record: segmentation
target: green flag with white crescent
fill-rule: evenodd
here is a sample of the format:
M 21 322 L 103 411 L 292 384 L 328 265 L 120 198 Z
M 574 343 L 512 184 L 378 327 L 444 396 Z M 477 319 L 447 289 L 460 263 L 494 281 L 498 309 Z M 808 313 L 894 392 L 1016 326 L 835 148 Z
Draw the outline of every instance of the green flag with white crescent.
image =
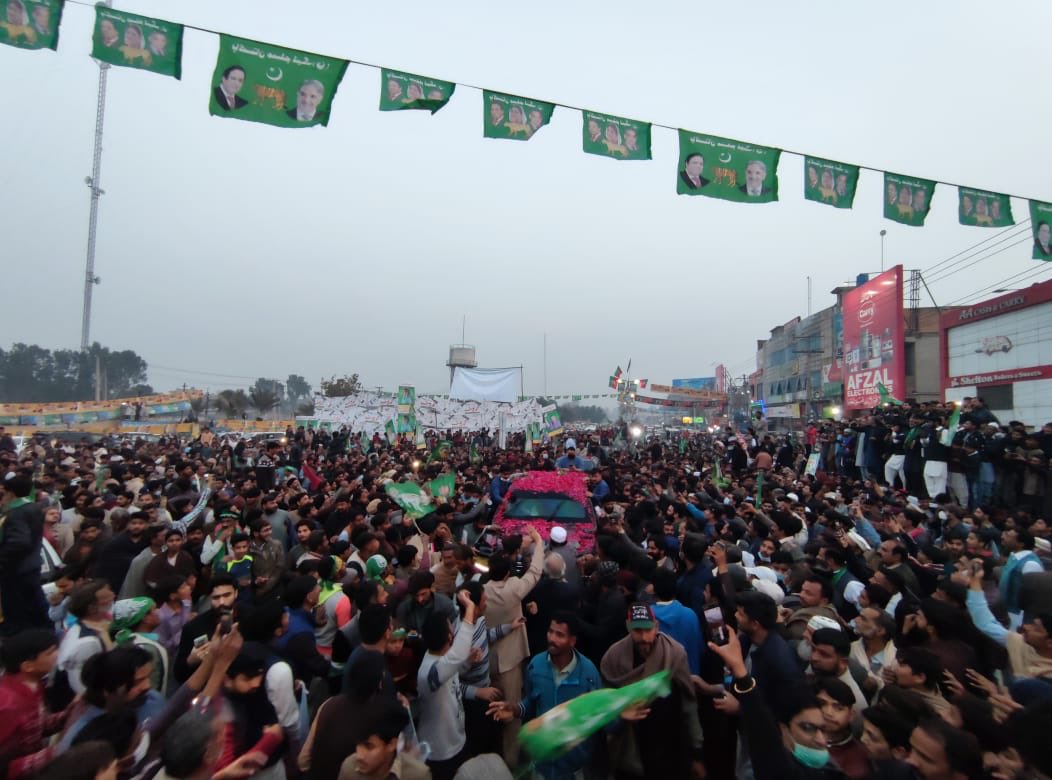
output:
M 651 160 L 651 125 L 645 122 L 583 110 L 583 151 L 590 154 L 610 157 L 619 160 Z
M 433 114 L 445 106 L 455 92 L 455 83 L 418 75 L 381 68 L 381 89 L 379 109 L 383 111 L 414 110 L 428 110 Z
M 884 172 L 884 218 L 909 226 L 923 226 L 929 210 L 936 182 Z
M 429 490 L 433 498 L 441 498 L 447 501 L 453 496 L 455 484 L 455 474 L 447 473 L 439 476 L 429 482 Z
M 97 4 L 93 40 L 92 57 L 116 66 L 133 67 L 180 79 L 181 75 L 181 60 L 183 37 L 183 25 L 163 20 L 116 10 Z
M 679 160 L 676 178 L 676 190 L 678 194 L 695 196 L 700 195 L 743 203 L 766 203 L 778 200 L 778 187 L 777 168 L 780 157 L 780 150 L 730 139 L 707 135 L 686 130 L 679 130 Z
M 959 223 L 963 225 L 995 228 L 1011 226 L 1015 224 L 1011 211 L 1010 196 L 962 187 L 958 187 L 959 203 Z
M 385 488 L 388 496 L 414 520 L 429 514 L 433 509 L 430 497 L 423 493 L 420 487 L 414 483 L 399 483 L 389 482 Z
M 858 166 L 808 156 L 804 158 L 805 173 L 804 192 L 805 199 L 844 209 L 851 209 L 859 176 Z
M 53 50 L 57 48 L 59 29 L 63 8 L 63 0 L 5 0 L 0 18 L 0 43 L 24 49 L 49 49 Z
M 484 137 L 489 138 L 526 141 L 531 139 L 536 132 L 549 123 L 555 107 L 552 103 L 487 90 L 483 90 L 483 107 Z
M 348 65 L 347 61 L 222 34 L 213 79 L 208 111 L 213 116 L 257 122 L 288 128 L 327 125 L 334 96 Z
M 1048 203 L 1031 200 L 1029 204 L 1034 240 L 1034 244 L 1032 258 L 1045 261 L 1052 261 L 1052 203 Z
M 518 739 L 534 761 L 549 761 L 565 754 L 620 716 L 626 709 L 671 694 L 671 673 L 666 669 L 632 684 L 619 688 L 604 688 L 577 696 L 551 709 L 525 724 L 520 730 Z

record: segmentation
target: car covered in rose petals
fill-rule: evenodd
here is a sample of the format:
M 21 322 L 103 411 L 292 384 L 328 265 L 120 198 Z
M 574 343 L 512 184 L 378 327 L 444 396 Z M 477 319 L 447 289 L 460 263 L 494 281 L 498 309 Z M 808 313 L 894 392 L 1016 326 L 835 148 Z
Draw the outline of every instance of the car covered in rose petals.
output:
M 575 548 L 579 554 L 591 551 L 594 545 L 596 518 L 588 491 L 585 473 L 573 471 L 561 474 L 553 471 L 532 471 L 513 481 L 503 502 L 494 516 L 493 523 L 504 535 L 525 534 L 528 527 L 533 526 L 539 531 L 544 541 L 548 544 L 551 529 L 557 525 L 567 531 L 567 544 Z

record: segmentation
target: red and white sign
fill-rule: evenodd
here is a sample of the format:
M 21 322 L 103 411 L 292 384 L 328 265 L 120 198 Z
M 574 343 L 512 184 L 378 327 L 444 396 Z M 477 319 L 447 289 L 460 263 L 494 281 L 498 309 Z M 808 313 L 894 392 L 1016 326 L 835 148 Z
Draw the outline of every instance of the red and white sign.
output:
M 843 295 L 844 406 L 850 410 L 868 409 L 880 404 L 879 385 L 883 385 L 892 396 L 902 399 L 905 393 L 903 295 L 903 270 L 901 264 Z

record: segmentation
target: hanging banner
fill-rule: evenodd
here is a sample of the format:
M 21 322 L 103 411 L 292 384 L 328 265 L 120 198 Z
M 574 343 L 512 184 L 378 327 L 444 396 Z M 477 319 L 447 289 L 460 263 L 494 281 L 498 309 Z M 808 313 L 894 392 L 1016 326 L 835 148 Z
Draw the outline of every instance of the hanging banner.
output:
M 958 187 L 959 199 L 959 223 L 963 225 L 985 227 L 1006 227 L 1015 224 L 1011 211 L 1010 196 L 962 187 Z
M 843 344 L 845 367 L 844 406 L 848 410 L 868 409 L 881 405 L 881 385 L 892 397 L 905 398 L 905 383 L 903 293 L 902 266 L 896 267 L 845 293 L 843 297 Z
M 583 110 L 583 152 L 604 156 L 620 160 L 651 160 L 651 127 L 649 123 Z
M 57 49 L 58 31 L 63 8 L 63 0 L 4 0 L 4 10 L 0 24 L 0 43 L 27 49 Z
M 542 408 L 543 432 L 550 437 L 558 435 L 562 432 L 563 428 L 561 420 L 561 416 L 555 404 L 553 404 Z
M 381 69 L 381 89 L 379 109 L 383 111 L 391 111 L 411 109 L 428 110 L 433 114 L 445 106 L 455 92 L 455 83 L 407 73 L 385 69 Z
M 765 203 L 778 200 L 777 167 L 780 155 L 780 150 L 683 130 L 679 130 L 680 152 L 676 183 L 678 194 L 701 195 L 738 202 Z
M 484 137 L 490 138 L 527 141 L 540 129 L 549 123 L 555 108 L 554 104 L 492 91 L 483 90 L 483 107 Z
M 400 385 L 398 389 L 398 396 L 397 405 L 399 414 L 409 414 L 412 410 L 415 404 L 415 386 L 410 386 Z
M 333 97 L 348 65 L 346 61 L 221 34 L 219 53 L 212 82 L 213 87 L 209 103 L 210 115 L 256 122 L 283 127 L 305 127 L 328 124 Z
M 1052 203 L 1048 203 L 1031 200 L 1029 204 L 1034 240 L 1033 259 L 1052 261 Z
M 936 182 L 885 172 L 884 177 L 885 185 L 884 218 L 909 226 L 922 226 L 928 213 Z
M 840 208 L 851 209 L 859 176 L 858 166 L 812 157 L 804 157 L 805 179 L 804 195 L 805 199 Z
M 401 434 L 414 433 L 417 428 L 417 421 L 415 415 L 411 413 L 398 413 L 396 420 L 396 430 L 397 434 Z
M 179 79 L 181 75 L 181 62 L 183 26 L 172 22 L 114 10 L 97 4 L 92 53 L 95 59 L 112 65 L 139 68 Z

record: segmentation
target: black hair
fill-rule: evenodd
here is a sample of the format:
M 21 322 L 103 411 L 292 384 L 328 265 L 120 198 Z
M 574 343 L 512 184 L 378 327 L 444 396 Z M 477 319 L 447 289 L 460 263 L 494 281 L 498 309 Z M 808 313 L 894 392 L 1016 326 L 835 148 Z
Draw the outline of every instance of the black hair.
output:
M 391 613 L 388 607 L 378 604 L 370 604 L 360 612 L 359 623 L 359 630 L 361 638 L 363 644 L 374 645 L 383 639 L 385 633 L 389 630 L 391 623 Z
M 428 652 L 437 652 L 447 645 L 449 638 L 450 627 L 448 618 L 443 614 L 433 610 L 426 618 L 421 632 L 425 647 Z
M 950 768 L 970 778 L 983 776 L 983 762 L 980 746 L 975 736 L 967 732 L 954 728 L 937 716 L 922 721 L 917 727 L 933 738 L 942 745 Z
M 271 599 L 257 604 L 251 604 L 239 605 L 237 617 L 240 631 L 246 642 L 258 642 L 264 644 L 272 641 L 281 626 L 284 612 L 281 602 L 277 600 Z
M 501 554 L 491 557 L 489 567 L 489 581 L 501 581 L 508 577 L 512 568 L 512 563 L 510 558 L 506 555 Z
M 147 651 L 136 645 L 121 645 L 113 649 L 90 657 L 84 664 L 81 671 L 81 680 L 85 688 L 84 699 L 90 704 L 100 707 L 105 707 L 105 694 L 115 692 L 122 687 L 130 688 L 134 682 L 136 671 L 152 661 Z
M 345 679 L 350 683 L 344 692 L 356 703 L 365 704 L 379 691 L 386 667 L 386 660 L 382 653 L 370 652 L 363 652 L 358 654 L 349 665 Z
M 826 676 L 817 676 L 813 683 L 813 687 L 815 694 L 824 693 L 831 697 L 835 702 L 849 707 L 853 707 L 855 703 L 855 699 L 854 694 L 849 686 L 844 682 L 836 677 Z
M 304 602 L 308 596 L 319 584 L 318 580 L 309 575 L 299 575 L 294 578 L 285 586 L 284 597 L 285 604 L 291 609 L 301 608 Z
M 566 626 L 570 636 L 577 637 L 579 634 L 581 624 L 579 618 L 576 613 L 566 610 L 557 610 L 551 614 L 550 622 L 558 623 Z
M 231 587 L 237 590 L 237 584 L 235 578 L 227 572 L 216 572 L 218 573 L 213 573 L 210 579 L 210 586 L 209 591 L 212 592 L 218 587 L 225 586 Z
M 349 735 L 355 745 L 366 743 L 372 735 L 379 737 L 381 741 L 388 743 L 397 738 L 409 723 L 409 715 L 407 710 L 396 701 L 385 701 L 371 712 L 368 718 L 358 719 L 358 725 Z
M 693 564 L 698 564 L 703 560 L 708 547 L 708 544 L 703 540 L 697 537 L 687 536 L 682 546 L 682 553 L 684 558 L 689 562 Z
M 163 605 L 182 587 L 186 580 L 183 576 L 175 574 L 161 578 L 154 589 L 154 599 L 158 604 Z
M 773 629 L 777 622 L 777 606 L 774 600 L 766 594 L 754 591 L 747 591 L 737 596 L 737 606 L 741 608 L 748 618 L 759 623 L 762 628 L 769 631 Z
M 0 648 L 0 659 L 7 674 L 12 675 L 19 674 L 22 663 L 36 659 L 39 655 L 58 644 L 54 631 L 47 629 L 27 629 L 5 639 Z
M 116 756 L 125 756 L 132 747 L 132 742 L 138 727 L 138 721 L 135 709 L 127 708 L 113 712 L 104 712 L 87 723 L 72 740 L 72 746 L 85 743 L 104 742 L 110 744 Z
M 817 583 L 820 587 L 821 598 L 831 602 L 834 596 L 832 585 L 829 580 L 814 575 L 806 577 L 803 581 L 805 583 Z
M 804 683 L 791 684 L 784 689 L 780 689 L 777 704 L 777 716 L 780 723 L 788 724 L 801 712 L 808 709 L 820 709 L 820 705 L 812 689 Z
M 51 759 L 47 766 L 34 776 L 38 780 L 94 780 L 100 772 L 108 767 L 116 760 L 117 756 L 111 743 L 107 741 L 93 740 L 76 743 L 63 753 Z
M 884 610 L 890 601 L 892 594 L 885 588 L 877 584 L 869 583 L 864 588 L 871 606 L 872 607 Z
M 907 647 L 898 649 L 897 654 L 897 660 L 900 666 L 908 666 L 915 675 L 923 675 L 925 679 L 923 686 L 931 691 L 936 689 L 942 674 L 943 665 L 938 656 L 928 650 L 918 647 Z
M 862 711 L 861 715 L 881 732 L 885 739 L 892 748 L 908 749 L 910 736 L 915 723 L 906 718 L 898 710 L 889 706 L 882 705 L 868 707 Z

